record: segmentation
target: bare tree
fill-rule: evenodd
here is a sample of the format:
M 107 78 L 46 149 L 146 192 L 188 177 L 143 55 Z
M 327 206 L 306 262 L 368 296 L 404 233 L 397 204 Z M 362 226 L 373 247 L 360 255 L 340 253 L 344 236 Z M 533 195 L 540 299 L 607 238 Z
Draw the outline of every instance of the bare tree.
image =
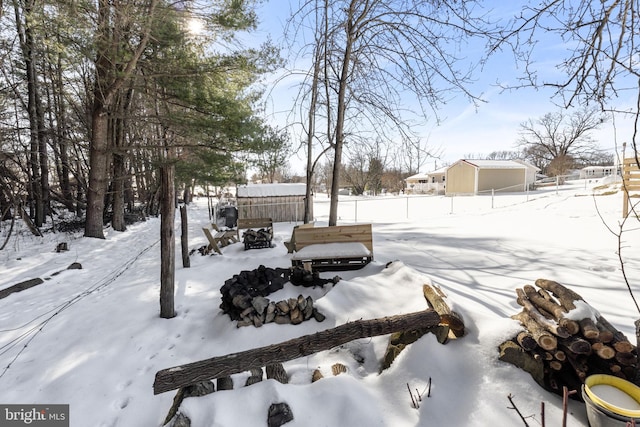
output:
M 640 34 L 637 30 L 638 0 L 606 0 L 595 2 L 584 0 L 570 3 L 559 0 L 543 0 L 532 6 L 527 4 L 504 31 L 503 36 L 493 49 L 501 49 L 508 45 L 512 48 L 517 60 L 522 63 L 525 72 L 520 81 L 522 86 L 547 86 L 557 89 L 557 96 L 565 107 L 590 104 L 596 104 L 614 116 L 618 115 L 633 116 L 637 130 L 640 119 L 640 67 L 637 60 Z M 537 44 L 559 41 L 568 47 L 568 55 L 556 65 L 560 71 L 552 76 L 562 76 L 554 80 L 550 77 L 541 77 L 536 66 Z M 620 95 L 628 94 L 631 89 L 637 93 L 638 103 L 630 108 L 619 108 Z M 638 143 L 634 132 L 631 145 L 634 155 L 638 156 Z
M 473 67 L 458 68 L 459 59 L 456 54 L 461 44 L 472 38 L 491 38 L 494 33 L 490 23 L 481 16 L 474 16 L 475 1 L 454 3 L 425 0 L 390 1 L 376 0 L 345 0 L 332 2 L 316 0 L 308 0 L 296 14 L 301 17 L 322 17 L 308 25 L 322 38 L 315 40 L 313 78 L 323 83 L 323 90 L 314 91 L 316 103 L 325 107 L 322 119 L 326 125 L 325 141 L 333 141 L 333 183 L 339 183 L 343 152 L 349 145 L 357 146 L 361 140 L 380 138 L 391 141 L 401 136 L 413 137 L 413 125 L 423 123 L 428 116 L 437 117 L 437 105 L 447 100 L 453 92 L 459 92 L 477 102 L 477 97 L 468 90 Z M 329 224 L 335 226 L 337 219 L 338 185 L 332 185 Z M 408 106 L 404 100 L 408 92 L 414 94 L 415 103 Z M 322 53 L 322 67 L 318 67 L 318 53 Z
M 547 173 L 555 176 L 565 174 L 577 161 L 593 157 L 598 149 L 597 144 L 590 133 L 598 128 L 604 121 L 604 117 L 596 109 L 583 109 L 570 114 L 563 110 L 556 113 L 548 113 L 535 121 L 531 119 L 520 125 L 520 136 L 518 143 L 527 159 Z M 549 170 L 550 166 L 554 171 Z

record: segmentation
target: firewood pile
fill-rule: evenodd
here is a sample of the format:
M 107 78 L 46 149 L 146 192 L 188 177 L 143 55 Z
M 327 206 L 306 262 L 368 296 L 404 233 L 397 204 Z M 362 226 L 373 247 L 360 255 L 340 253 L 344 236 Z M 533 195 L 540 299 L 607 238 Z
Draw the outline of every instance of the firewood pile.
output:
M 271 268 L 261 265 L 257 269 L 242 271 L 226 281 L 221 288 L 222 300 L 220 307 L 224 313 L 229 315 L 232 320 L 237 321 L 237 327 L 252 325 L 258 327 L 266 323 L 291 324 L 298 324 L 306 320 L 313 318 L 318 321 L 324 320 L 324 316 L 314 307 L 313 299 L 309 296 L 305 298 L 301 295 L 295 298 L 279 301 L 272 301 L 266 297 L 270 294 L 283 288 L 286 283 L 306 287 L 323 286 L 328 283 L 336 283 L 341 279 L 337 276 L 332 279 L 321 279 L 317 273 L 309 272 L 300 267 L 288 268 Z
M 500 359 L 513 364 L 530 373 L 534 380 L 545 389 L 556 394 L 563 395 L 563 388 L 579 391 L 586 377 L 593 374 L 605 374 L 614 375 L 634 382 L 636 376 L 637 360 L 637 350 L 622 333 L 614 327 L 578 294 L 557 282 L 539 278 L 534 284 L 539 288 L 529 285 L 516 289 L 517 303 L 522 307 L 522 311 L 511 317 L 519 322 L 525 329 L 512 339 L 500 344 Z M 581 401 L 581 393 L 574 393 L 572 397 Z
M 271 247 L 271 242 L 273 237 L 273 233 L 271 228 L 262 228 L 257 230 L 250 229 L 246 230 L 243 234 L 243 241 L 245 250 L 251 249 L 266 248 Z

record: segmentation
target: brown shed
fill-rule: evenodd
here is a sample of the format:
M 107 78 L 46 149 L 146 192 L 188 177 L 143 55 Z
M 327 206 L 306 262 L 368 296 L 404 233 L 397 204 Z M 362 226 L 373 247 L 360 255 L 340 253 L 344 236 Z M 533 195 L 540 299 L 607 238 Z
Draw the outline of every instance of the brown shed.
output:
M 525 191 L 535 180 L 535 176 L 538 168 L 525 162 L 517 160 L 466 160 L 462 159 L 455 163 L 448 168 L 446 174 L 446 195 L 463 194 L 475 194 L 492 191 L 501 192 L 516 192 Z
M 238 185 L 236 189 L 236 196 L 238 212 L 238 218 L 242 219 L 253 218 L 271 218 L 273 222 L 298 222 L 304 220 L 304 205 L 306 190 L 306 184 L 290 183 L 278 183 L 276 184 L 254 184 Z M 311 203 L 311 210 L 310 214 L 313 218 L 313 203 Z

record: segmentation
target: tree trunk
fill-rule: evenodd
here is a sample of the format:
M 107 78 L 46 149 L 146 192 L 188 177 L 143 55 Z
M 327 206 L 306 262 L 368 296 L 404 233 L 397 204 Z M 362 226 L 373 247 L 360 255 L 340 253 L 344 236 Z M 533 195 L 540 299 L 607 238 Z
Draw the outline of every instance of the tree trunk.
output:
M 160 317 L 165 318 L 172 318 L 176 316 L 174 305 L 175 273 L 175 239 L 174 232 L 175 210 L 175 189 L 174 185 L 175 165 L 171 163 L 161 167 L 161 181 L 162 189 L 161 212 L 161 268 L 160 309 Z
M 383 335 L 411 329 L 434 327 L 440 323 L 440 317 L 433 309 L 407 314 L 369 320 L 358 320 L 333 328 L 268 346 L 200 361 L 177 367 L 157 371 L 154 383 L 154 394 L 162 393 L 202 381 L 226 376 L 245 371 L 287 361 L 332 348 L 357 339 Z
M 344 143 L 344 129 L 346 114 L 346 98 L 348 87 L 348 81 L 350 73 L 351 57 L 352 49 L 356 39 L 355 28 L 355 6 L 353 0 L 349 7 L 346 25 L 346 32 L 345 49 L 342 61 L 341 77 L 339 81 L 335 139 L 334 155 L 329 218 L 328 225 L 333 226 L 337 225 L 338 211 L 338 201 L 340 185 L 340 173 L 342 162 L 342 151 Z
M 125 208 L 124 197 L 124 192 L 125 188 L 124 181 L 126 178 L 125 161 L 123 156 L 119 153 L 113 155 L 113 186 L 112 207 L 113 211 L 112 222 L 112 226 L 114 230 L 122 232 L 126 230 L 126 225 L 124 215 Z
M 86 219 L 84 237 L 90 237 L 104 239 L 103 226 L 103 216 L 105 196 L 108 182 L 107 183 L 108 164 L 110 160 L 108 148 L 108 118 L 107 113 L 104 109 L 99 96 L 96 96 L 94 108 L 92 116 L 92 135 L 89 154 L 90 160 L 90 164 L 87 193 Z
M 182 260 L 183 268 L 189 268 L 190 266 L 189 250 L 188 243 L 188 224 L 187 209 L 186 205 L 180 206 L 181 222 L 181 244 Z

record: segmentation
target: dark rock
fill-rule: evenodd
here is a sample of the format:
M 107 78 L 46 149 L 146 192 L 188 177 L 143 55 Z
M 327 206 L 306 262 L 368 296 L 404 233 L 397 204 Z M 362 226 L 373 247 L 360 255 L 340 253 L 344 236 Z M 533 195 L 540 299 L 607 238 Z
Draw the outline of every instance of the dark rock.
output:
M 291 320 L 289 316 L 285 315 L 276 315 L 274 319 L 274 322 L 277 324 L 291 324 Z
M 286 301 L 283 300 L 276 303 L 277 312 L 278 312 L 281 314 L 287 314 L 290 310 L 289 303 Z
M 325 320 L 326 318 L 326 316 L 325 316 L 321 313 L 314 307 L 313 312 L 313 316 L 316 321 L 321 322 Z
M 291 324 L 296 325 L 302 323 L 304 319 L 302 312 L 297 307 L 290 311 L 290 318 Z
M 279 427 L 293 420 L 294 418 L 292 411 L 288 404 L 284 403 L 275 403 L 270 406 L 268 412 L 268 427 Z
M 264 312 L 267 307 L 270 303 L 269 299 L 265 298 L 261 296 L 260 296 L 253 298 L 253 299 L 251 303 L 256 312 L 260 314 Z

